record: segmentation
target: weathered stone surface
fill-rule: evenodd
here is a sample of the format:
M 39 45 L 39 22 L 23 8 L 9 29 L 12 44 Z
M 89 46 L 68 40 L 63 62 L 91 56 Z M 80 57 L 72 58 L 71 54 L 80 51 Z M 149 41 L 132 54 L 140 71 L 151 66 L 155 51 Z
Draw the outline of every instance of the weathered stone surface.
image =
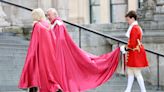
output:
M 157 4 L 162 5 L 164 5 L 164 1 L 162 0 L 157 0 Z
M 126 12 L 127 6 L 126 4 L 122 4 L 122 5 L 117 6 L 119 5 L 113 5 L 113 8 L 112 8 L 114 12 L 112 14 L 113 18 L 112 16 L 112 21 L 113 23 L 118 22 L 125 22 L 125 18 L 121 15 L 125 15 L 127 11 Z
M 112 0 L 112 4 L 119 4 L 126 3 L 126 0 Z
M 149 10 L 153 10 L 155 8 L 156 4 L 155 5 L 155 0 L 144 0 L 144 4 L 143 4 L 145 9 Z
M 162 13 L 163 15 L 164 11 L 164 6 L 157 6 L 155 12 L 156 13 Z
M 154 16 L 154 20 L 157 21 L 164 21 L 164 14 L 155 14 Z
M 5 27 L 3 31 L 6 32 L 10 32 L 19 34 L 23 34 L 23 29 L 21 27 L 15 26 L 11 26 L 9 27 Z
M 6 16 L 5 12 L 3 10 L 1 2 L 0 3 L 0 27 L 10 26 L 10 23 L 9 23 L 5 20 Z

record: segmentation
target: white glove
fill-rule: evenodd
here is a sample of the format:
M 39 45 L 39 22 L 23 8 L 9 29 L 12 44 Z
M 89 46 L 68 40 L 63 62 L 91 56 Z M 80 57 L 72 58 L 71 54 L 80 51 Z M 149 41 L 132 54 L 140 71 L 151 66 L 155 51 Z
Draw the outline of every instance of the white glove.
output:
M 125 45 L 122 45 L 120 48 L 121 52 L 124 54 L 128 53 L 127 52 L 125 49 Z

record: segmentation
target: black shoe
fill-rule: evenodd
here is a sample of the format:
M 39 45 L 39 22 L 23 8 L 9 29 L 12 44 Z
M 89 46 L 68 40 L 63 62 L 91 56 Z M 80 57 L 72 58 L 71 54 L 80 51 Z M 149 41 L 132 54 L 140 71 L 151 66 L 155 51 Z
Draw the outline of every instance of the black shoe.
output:
M 35 87 L 31 88 L 30 87 L 29 92 L 37 92 L 37 88 Z
M 59 90 L 55 92 L 63 92 L 59 89 Z

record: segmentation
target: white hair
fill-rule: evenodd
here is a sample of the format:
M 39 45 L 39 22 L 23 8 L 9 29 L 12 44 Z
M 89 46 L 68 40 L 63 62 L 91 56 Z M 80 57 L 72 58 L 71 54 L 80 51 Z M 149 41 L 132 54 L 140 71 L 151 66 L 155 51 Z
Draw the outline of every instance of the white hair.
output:
M 56 9 L 54 8 L 50 8 L 46 11 L 49 12 L 55 13 L 54 14 L 57 18 L 58 14 L 58 13 Z
M 36 8 L 38 9 L 34 9 L 32 12 L 32 16 L 34 20 L 34 21 L 38 21 L 42 19 L 46 19 L 44 11 L 40 8 Z

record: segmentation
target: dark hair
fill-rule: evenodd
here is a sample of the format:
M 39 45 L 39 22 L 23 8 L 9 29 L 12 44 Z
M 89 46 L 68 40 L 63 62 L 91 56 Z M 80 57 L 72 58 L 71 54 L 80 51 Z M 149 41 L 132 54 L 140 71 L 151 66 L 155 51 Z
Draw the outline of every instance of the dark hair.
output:
M 134 18 L 136 21 L 137 19 L 137 15 L 135 11 L 132 10 L 128 12 L 125 16 L 125 17 Z

